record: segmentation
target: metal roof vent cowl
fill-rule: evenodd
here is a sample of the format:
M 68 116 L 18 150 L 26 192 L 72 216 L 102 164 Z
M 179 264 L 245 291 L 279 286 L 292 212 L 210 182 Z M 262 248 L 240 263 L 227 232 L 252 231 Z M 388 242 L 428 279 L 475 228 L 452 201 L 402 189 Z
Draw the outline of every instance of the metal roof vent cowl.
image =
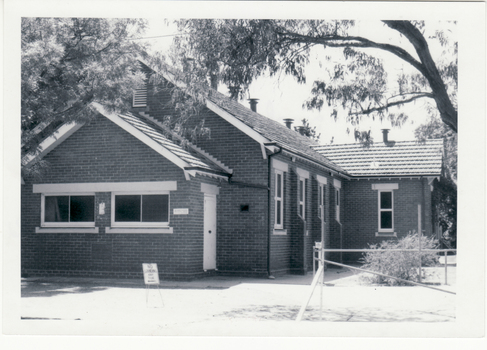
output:
M 383 137 L 383 141 L 384 143 L 388 143 L 389 142 L 388 137 L 389 129 L 382 129 Z
M 257 112 L 257 106 L 259 99 L 255 98 L 249 98 L 248 100 L 250 104 L 250 107 L 253 112 Z
M 291 129 L 291 127 L 294 121 L 294 119 L 288 118 L 284 119 L 283 120 L 287 128 Z

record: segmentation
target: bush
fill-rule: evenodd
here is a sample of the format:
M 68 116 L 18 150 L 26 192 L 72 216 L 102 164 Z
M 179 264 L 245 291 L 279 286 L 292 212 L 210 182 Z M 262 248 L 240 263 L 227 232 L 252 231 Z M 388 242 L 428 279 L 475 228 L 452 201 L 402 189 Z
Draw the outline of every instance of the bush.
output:
M 382 243 L 374 245 L 369 245 L 369 249 L 374 249 L 375 251 L 364 253 L 364 257 L 361 260 L 364 269 L 373 271 L 410 281 L 419 281 L 419 263 L 420 253 L 416 251 L 408 252 L 391 251 L 391 249 L 419 249 L 419 238 L 417 233 L 413 231 L 399 240 L 391 241 L 383 241 Z M 399 281 L 393 278 L 367 274 L 363 277 L 367 282 L 392 285 L 408 285 L 408 283 Z M 421 252 L 421 263 L 423 267 L 436 265 L 438 261 L 438 257 L 436 252 Z M 422 236 L 421 245 L 421 249 L 435 249 L 438 245 L 438 241 L 432 237 Z

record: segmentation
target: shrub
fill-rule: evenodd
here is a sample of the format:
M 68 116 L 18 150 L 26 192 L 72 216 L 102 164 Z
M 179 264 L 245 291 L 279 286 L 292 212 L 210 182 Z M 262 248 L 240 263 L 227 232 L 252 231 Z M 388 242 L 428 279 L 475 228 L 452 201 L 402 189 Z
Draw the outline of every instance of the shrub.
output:
M 375 251 L 365 253 L 361 260 L 364 269 L 373 271 L 410 281 L 418 281 L 419 277 L 419 259 L 421 255 L 421 264 L 423 267 L 428 266 L 434 266 L 438 261 L 438 255 L 434 252 L 423 252 L 413 251 L 409 252 L 391 251 L 391 249 L 419 249 L 419 238 L 417 233 L 413 231 L 406 236 L 398 240 L 390 241 L 383 241 L 382 243 L 368 246 Z M 385 277 L 377 275 L 367 274 L 363 277 L 367 282 L 392 285 L 409 285 L 405 282 L 402 282 L 390 277 Z M 433 249 L 438 247 L 438 241 L 432 237 L 422 236 L 421 245 L 421 249 Z

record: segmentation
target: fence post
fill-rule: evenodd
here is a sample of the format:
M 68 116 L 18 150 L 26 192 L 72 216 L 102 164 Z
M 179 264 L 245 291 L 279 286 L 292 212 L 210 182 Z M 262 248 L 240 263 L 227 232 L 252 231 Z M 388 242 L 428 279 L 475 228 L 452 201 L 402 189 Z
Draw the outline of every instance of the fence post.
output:
M 419 273 L 418 278 L 419 276 L 419 280 L 420 284 L 422 280 L 422 258 L 421 254 L 422 228 L 421 219 L 422 221 L 421 214 L 421 204 L 418 204 L 418 229 L 419 249 Z

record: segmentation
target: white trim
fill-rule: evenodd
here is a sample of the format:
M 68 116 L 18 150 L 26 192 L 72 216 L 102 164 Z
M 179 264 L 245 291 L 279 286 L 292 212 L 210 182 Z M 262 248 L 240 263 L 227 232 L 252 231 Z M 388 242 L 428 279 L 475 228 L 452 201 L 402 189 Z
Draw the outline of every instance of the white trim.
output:
M 389 232 L 381 231 L 379 232 L 375 232 L 375 236 L 378 237 L 397 237 L 397 232 Z
M 122 228 L 116 227 L 114 228 L 110 227 L 106 227 L 105 230 L 106 234 L 172 234 L 173 232 L 173 227 L 168 227 L 150 228 L 144 227 L 146 228 Z
M 283 229 L 274 229 L 273 231 L 273 235 L 287 235 L 287 230 Z
M 274 181 L 275 181 L 274 192 L 274 204 L 275 208 L 274 213 L 274 229 L 281 229 L 281 231 L 284 227 L 284 187 L 285 189 L 284 182 L 284 172 L 280 170 L 275 170 Z M 281 186 L 280 190 L 281 194 L 281 197 L 277 197 L 278 190 L 277 185 L 277 178 L 279 174 L 281 177 Z M 281 203 L 280 213 L 281 223 L 277 225 L 277 215 L 278 211 L 277 206 L 277 202 Z
M 273 169 L 278 170 L 284 172 L 288 172 L 288 169 L 289 167 L 287 163 L 283 162 L 273 158 L 272 161 L 272 168 L 275 168 Z
M 394 231 L 394 191 L 391 189 L 387 189 L 385 190 L 378 190 L 378 233 L 381 234 L 388 234 L 392 235 Z M 383 212 L 391 212 L 392 228 L 388 229 L 387 228 L 385 229 L 381 228 L 381 213 Z M 391 193 L 391 209 L 381 209 L 381 193 Z
M 33 193 L 56 194 L 64 193 L 71 194 L 84 193 L 107 192 L 129 191 L 130 192 L 149 192 L 172 191 L 177 191 L 177 181 L 163 181 L 159 182 L 121 182 L 99 183 L 65 183 L 43 184 L 33 184 Z
M 309 171 L 299 168 L 296 168 L 296 171 L 299 176 L 303 178 L 309 179 Z
M 306 216 L 306 178 L 302 177 L 299 177 L 298 180 L 298 216 L 305 220 Z M 303 185 L 303 189 L 301 193 L 301 190 L 301 181 Z M 300 208 L 302 205 L 302 215 L 300 212 Z M 303 199 L 301 202 L 301 194 Z
M 164 227 L 169 225 L 171 211 L 170 202 L 170 195 L 169 191 L 149 192 L 142 192 L 126 191 L 121 192 L 111 192 L 111 223 L 112 227 L 122 227 L 126 228 L 153 227 Z M 168 195 L 168 222 L 146 222 L 142 221 L 138 222 L 125 222 L 127 221 L 119 222 L 115 222 L 115 207 L 116 209 L 115 200 L 115 196 L 119 196 L 122 195 L 135 195 L 139 196 L 148 195 Z M 141 214 L 141 220 L 142 218 L 142 212 Z
M 39 153 L 29 154 L 25 155 L 22 160 L 22 163 L 25 167 L 35 159 L 38 158 L 40 159 L 46 155 L 75 132 L 81 128 L 85 123 L 78 123 L 72 122 L 64 124 L 56 130 L 53 134 L 42 141 L 38 147 Z
M 342 222 L 340 221 L 341 203 L 341 188 L 335 186 L 335 219 L 338 223 Z
M 70 227 L 58 227 L 36 227 L 35 230 L 36 233 L 91 233 L 95 234 L 99 233 L 99 228 L 97 227 L 87 227 L 89 228 L 78 227 L 74 228 Z
M 201 192 L 205 193 L 206 194 L 219 195 L 219 188 L 218 186 L 204 183 L 201 183 Z
M 184 170 L 184 168 L 191 166 L 179 157 L 157 142 L 150 137 L 127 122 L 115 114 L 108 113 L 101 105 L 97 103 L 93 103 L 93 105 L 97 110 L 100 113 L 120 127 L 131 134 L 142 142 L 170 161 L 177 166 Z
M 53 196 L 57 197 L 58 196 L 66 196 L 69 198 L 72 196 L 88 196 L 93 197 L 94 201 L 94 206 L 93 210 L 95 220 L 96 218 L 96 204 L 95 193 L 88 193 L 82 192 L 84 193 L 57 193 L 53 194 L 43 193 L 41 195 L 41 228 L 60 228 L 58 227 L 67 228 L 90 228 L 95 227 L 95 221 L 89 222 L 70 222 L 72 221 L 64 222 L 45 222 L 45 199 L 46 195 L 49 197 Z M 70 217 L 70 213 L 68 213 L 68 221 Z
M 327 182 L 327 178 L 319 175 L 316 175 L 316 180 L 321 184 L 325 184 L 326 186 Z
M 397 190 L 398 188 L 398 183 L 385 183 L 383 184 L 372 184 L 372 189 L 375 190 Z
M 336 179 L 334 179 L 333 182 L 334 187 L 340 189 L 341 189 L 341 181 Z

